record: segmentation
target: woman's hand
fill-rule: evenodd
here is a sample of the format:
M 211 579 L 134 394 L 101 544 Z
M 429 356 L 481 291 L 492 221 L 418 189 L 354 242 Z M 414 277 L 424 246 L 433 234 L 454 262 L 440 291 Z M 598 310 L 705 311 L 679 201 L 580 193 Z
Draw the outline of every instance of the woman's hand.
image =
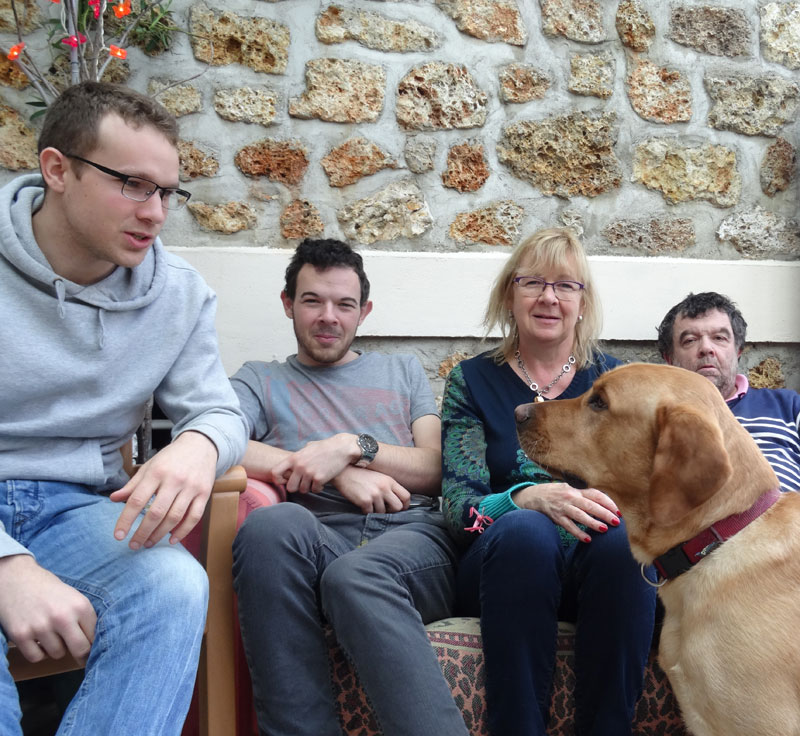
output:
M 538 511 L 548 516 L 552 521 L 583 542 L 590 542 L 592 538 L 578 528 L 579 523 L 598 532 L 606 532 L 609 526 L 619 526 L 619 512 L 615 503 L 604 492 L 591 488 L 579 490 L 564 483 L 555 482 L 528 486 L 512 493 L 512 500 L 519 507 Z

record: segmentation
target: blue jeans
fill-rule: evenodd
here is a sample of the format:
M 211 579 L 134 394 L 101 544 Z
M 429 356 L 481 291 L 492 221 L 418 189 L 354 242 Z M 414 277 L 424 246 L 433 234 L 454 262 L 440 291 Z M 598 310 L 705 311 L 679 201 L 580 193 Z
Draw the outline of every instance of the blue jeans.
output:
M 272 736 L 332 736 L 343 733 L 336 714 L 327 645 L 323 633 L 324 620 L 330 622 L 343 649 L 353 662 L 385 736 L 467 736 L 467 730 L 424 629 L 426 623 L 450 615 L 454 594 L 456 549 L 445 530 L 441 514 L 425 508 L 391 514 L 368 514 L 337 513 L 317 516 L 300 505 L 289 502 L 256 510 L 244 522 L 234 544 L 234 584 L 237 592 L 244 647 L 251 673 L 260 732 Z
M 149 549 L 131 551 L 125 541 L 115 541 L 112 530 L 123 506 L 76 484 L 28 481 L 1 481 L 0 486 L 0 519 L 7 532 L 32 552 L 39 564 L 88 597 L 98 615 L 95 636 L 82 684 L 63 717 L 57 736 L 94 736 L 101 734 L 140 736 L 179 735 L 192 694 L 207 605 L 207 579 L 204 571 L 185 549 L 162 542 Z M 8 649 L 6 638 L 0 630 L 3 657 L 0 672 L 0 735 L 21 735 L 19 700 L 5 659 Z
M 545 736 L 556 656 L 557 621 L 561 619 L 576 622 L 575 666 L 576 732 L 579 736 L 621 736 L 631 733 L 631 723 L 641 690 L 654 627 L 655 589 L 643 580 L 639 565 L 632 557 L 623 523 L 605 533 L 591 533 L 591 543 L 575 543 L 564 550 L 556 526 L 543 514 L 529 510 L 515 510 L 500 517 L 476 538 L 460 563 L 458 577 L 458 613 L 480 616 L 487 677 L 487 713 L 492 736 Z

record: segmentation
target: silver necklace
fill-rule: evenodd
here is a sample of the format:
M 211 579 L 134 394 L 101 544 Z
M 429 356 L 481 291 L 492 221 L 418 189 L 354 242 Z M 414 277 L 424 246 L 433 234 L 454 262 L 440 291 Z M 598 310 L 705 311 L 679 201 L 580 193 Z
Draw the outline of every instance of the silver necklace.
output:
M 530 389 L 539 396 L 545 394 L 567 373 L 571 371 L 572 366 L 576 361 L 572 354 L 568 357 L 568 362 L 563 365 L 560 373 L 546 386 L 540 389 L 537 383 L 531 379 L 527 371 L 519 349 L 516 349 L 515 356 L 519 368 L 528 382 Z

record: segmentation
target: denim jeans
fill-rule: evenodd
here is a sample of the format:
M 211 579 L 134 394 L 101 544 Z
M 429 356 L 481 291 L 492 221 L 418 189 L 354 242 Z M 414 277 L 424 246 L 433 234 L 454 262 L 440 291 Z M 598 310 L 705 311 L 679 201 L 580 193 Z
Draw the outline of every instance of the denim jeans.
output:
M 95 736 L 102 734 L 141 736 L 176 736 L 180 733 L 191 698 L 205 619 L 208 583 L 204 570 L 184 548 L 163 541 L 148 550 L 132 551 L 125 541 L 115 541 L 112 531 L 123 506 L 76 484 L 28 481 L 1 481 L 0 486 L 0 519 L 7 532 L 34 554 L 38 563 L 87 596 L 97 613 L 95 636 L 82 684 L 63 717 L 57 736 Z M 0 672 L 0 735 L 21 736 L 19 700 L 5 659 L 8 649 L 6 638 L 0 630 L 3 657 Z
M 640 694 L 654 626 L 655 589 L 643 580 L 639 566 L 631 555 L 624 524 L 603 533 L 591 533 L 591 543 L 575 543 L 564 549 L 554 522 L 540 512 L 519 509 L 501 516 L 476 538 L 460 563 L 458 578 L 458 613 L 480 616 L 487 680 L 487 712 L 491 736 L 545 736 L 556 656 L 557 621 L 561 619 L 576 622 L 575 666 L 576 732 L 577 736 L 623 736 L 630 733 L 636 702 Z
M 290 502 L 256 510 L 244 522 L 234 544 L 234 578 L 245 650 L 250 668 L 260 732 L 272 736 L 334 736 L 342 733 L 335 707 L 327 645 L 323 633 L 324 620 L 330 622 L 340 644 L 353 663 L 385 736 L 467 736 L 468 732 L 424 630 L 424 624 L 450 615 L 454 592 L 455 547 L 446 532 L 440 512 L 420 508 L 391 514 L 334 513 L 318 517 L 304 507 Z

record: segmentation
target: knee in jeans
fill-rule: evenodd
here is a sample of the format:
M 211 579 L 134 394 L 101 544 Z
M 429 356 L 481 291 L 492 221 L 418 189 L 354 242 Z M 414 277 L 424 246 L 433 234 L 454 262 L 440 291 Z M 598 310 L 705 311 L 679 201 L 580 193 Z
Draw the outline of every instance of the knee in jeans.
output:
M 314 529 L 317 522 L 312 513 L 303 507 L 292 503 L 283 503 L 273 506 L 265 507 L 255 510 L 245 519 L 236 536 L 233 547 L 234 559 L 261 556 L 279 555 L 296 544 L 296 540 L 307 535 L 309 531 Z
M 373 594 L 381 594 L 383 584 L 380 580 L 376 580 L 375 570 L 364 565 L 357 554 L 347 553 L 332 561 L 326 568 L 321 576 L 319 588 L 323 610 L 329 611 L 332 604 L 340 607 L 347 604 L 357 597 L 363 606 L 363 596 Z
M 183 555 L 172 561 L 160 585 L 161 591 L 160 598 L 168 610 L 186 612 L 186 616 L 191 612 L 197 612 L 204 615 L 207 606 L 208 596 L 208 576 L 200 563 L 188 554 Z
M 487 545 L 495 554 L 506 555 L 517 562 L 526 560 L 539 561 L 545 556 L 551 555 L 556 556 L 560 555 L 560 543 L 557 529 L 551 520 L 543 514 L 532 511 L 522 510 L 503 515 L 485 531 Z

